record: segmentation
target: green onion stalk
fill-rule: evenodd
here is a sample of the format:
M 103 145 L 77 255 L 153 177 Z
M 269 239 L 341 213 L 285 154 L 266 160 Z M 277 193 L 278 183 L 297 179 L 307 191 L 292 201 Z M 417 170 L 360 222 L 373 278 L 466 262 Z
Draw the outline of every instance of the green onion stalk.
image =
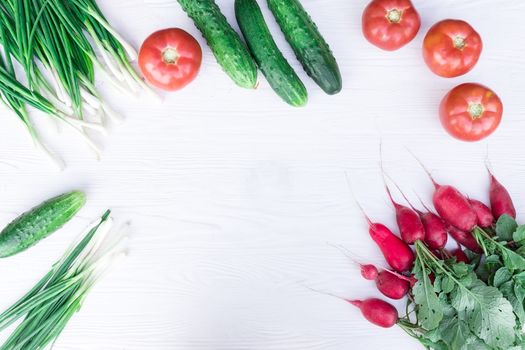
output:
M 108 270 L 111 265 L 126 255 L 122 242 L 126 238 L 125 234 L 126 230 L 120 230 L 116 232 L 112 231 L 113 221 L 108 210 L 101 218 L 91 225 L 87 230 L 68 250 L 61 259 L 54 264 L 52 268 L 30 291 L 0 315 L 0 330 L 3 330 L 16 322 L 22 320 L 15 329 L 0 347 L 0 350 L 42 349 L 55 342 L 73 315 L 80 310 L 83 302 L 95 284 Z
M 136 72 L 130 62 L 136 60 L 138 54 L 109 23 L 98 6 L 95 0 L 4 0 L 0 5 L 0 42 L 4 50 L 0 54 L 0 95 L 4 104 L 14 111 L 26 126 L 39 148 L 48 150 L 40 140 L 27 114 L 24 106 L 29 105 L 75 128 L 95 151 L 98 158 L 100 151 L 87 134 L 85 130 L 94 130 L 105 134 L 108 121 L 119 122 L 123 119 L 102 98 L 95 85 L 95 72 L 101 72 L 119 91 L 136 95 L 143 89 L 154 94 Z M 17 76 L 13 59 L 23 69 L 23 76 Z M 58 159 L 54 154 L 51 158 Z

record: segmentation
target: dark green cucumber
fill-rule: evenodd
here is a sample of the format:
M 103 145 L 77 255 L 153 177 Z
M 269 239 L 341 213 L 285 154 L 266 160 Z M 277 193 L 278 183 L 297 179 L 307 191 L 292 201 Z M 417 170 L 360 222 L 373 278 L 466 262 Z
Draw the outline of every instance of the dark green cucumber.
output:
M 18 217 L 0 232 L 0 258 L 8 257 L 24 251 L 60 228 L 66 223 L 82 208 L 86 201 L 84 193 L 77 191 L 73 191 L 48 200 L 36 207 Z
M 301 4 L 299 0 L 267 0 L 268 5 L 292 49 L 308 75 L 328 94 L 332 95 L 341 91 L 342 87 L 342 80 L 339 68 L 337 62 L 330 49 L 328 44 L 320 33 L 316 25 Z
M 235 0 L 235 10 L 237 21 L 248 45 L 259 67 L 274 90 L 284 101 L 294 106 L 304 106 L 307 102 L 307 92 L 304 85 L 286 59 L 278 48 L 272 37 L 259 6 L 255 0 Z
M 241 87 L 254 89 L 257 83 L 257 68 L 255 63 L 239 35 L 231 26 L 216 4 L 214 0 L 177 0 L 183 9 L 194 22 L 196 26 L 202 33 L 218 62 L 234 82 Z

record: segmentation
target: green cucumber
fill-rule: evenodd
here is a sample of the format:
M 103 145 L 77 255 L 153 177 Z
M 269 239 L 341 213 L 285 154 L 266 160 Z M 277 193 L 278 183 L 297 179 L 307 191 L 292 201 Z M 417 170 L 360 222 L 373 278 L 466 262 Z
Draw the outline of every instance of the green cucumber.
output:
M 294 51 L 296 56 L 309 76 L 328 94 L 332 95 L 341 91 L 342 87 L 342 80 L 339 68 L 337 62 L 330 49 L 328 44 L 320 33 L 316 25 L 301 4 L 299 0 L 267 0 L 268 5 L 286 38 L 286 39 Z
M 259 67 L 274 90 L 282 99 L 291 105 L 296 106 L 302 106 L 306 104 L 308 99 L 306 88 L 277 46 L 271 35 L 260 8 L 255 0 L 235 0 L 235 10 L 237 21 L 248 45 Z
M 255 63 L 239 35 L 231 26 L 225 17 L 221 12 L 214 0 L 177 0 L 182 8 L 194 22 L 196 26 L 202 33 L 218 62 L 224 70 L 236 84 L 242 87 L 252 89 L 256 87 L 257 81 L 257 68 Z
M 8 257 L 24 251 L 60 228 L 66 223 L 82 208 L 86 201 L 85 193 L 77 191 L 73 191 L 48 200 L 36 207 L 18 217 L 0 232 L 0 258 Z

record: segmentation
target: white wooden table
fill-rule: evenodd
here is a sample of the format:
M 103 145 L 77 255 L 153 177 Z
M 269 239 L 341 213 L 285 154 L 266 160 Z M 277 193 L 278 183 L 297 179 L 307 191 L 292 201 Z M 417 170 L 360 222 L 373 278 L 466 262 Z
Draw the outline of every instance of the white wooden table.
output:
M 60 174 L 34 149 L 16 118 L 2 109 L 0 135 L 0 222 L 4 223 L 45 198 L 76 187 L 88 192 L 88 205 L 71 224 L 26 253 L 0 261 L 0 310 L 25 293 L 62 253 L 85 224 L 110 207 L 117 219 L 134 223 L 130 256 L 96 287 L 56 344 L 56 349 L 117 350 L 277 350 L 418 349 L 422 347 L 397 328 L 384 330 L 368 324 L 355 308 L 338 299 L 309 291 L 306 286 L 353 298 L 380 296 L 371 283 L 361 279 L 357 268 L 330 243 L 343 245 L 360 261 L 382 263 L 380 253 L 367 234 L 366 224 L 352 199 L 344 174 L 348 171 L 355 193 L 371 217 L 392 226 L 395 220 L 383 190 L 379 168 L 379 144 L 382 139 L 386 169 L 413 199 L 414 190 L 427 199 L 432 190 L 429 182 L 406 148 L 418 154 L 439 180 L 457 185 L 470 195 L 486 201 L 488 181 L 483 163 L 488 150 L 495 172 L 511 191 L 523 218 L 525 203 L 525 121 L 524 2 L 520 0 L 415 0 L 423 20 L 422 29 L 415 41 L 397 52 L 387 53 L 369 45 L 361 35 L 360 17 L 367 0 L 303 0 L 337 56 L 344 78 L 344 89 L 338 96 L 328 97 L 304 75 L 264 3 L 260 1 L 275 38 L 309 89 L 311 100 L 305 109 L 292 109 L 278 99 L 261 76 L 258 91 L 237 89 L 220 69 L 197 30 L 173 0 L 146 5 L 143 0 L 99 0 L 112 23 L 137 47 L 154 30 L 177 25 L 189 31 L 201 41 L 205 56 L 199 79 L 181 92 L 165 96 L 163 104 L 147 99 L 133 100 L 116 94 L 102 80 L 100 85 L 106 96 L 127 119 L 104 143 L 105 150 L 100 163 L 69 131 L 45 133 L 67 161 L 70 167 Z M 500 95 L 506 107 L 504 121 L 498 131 L 485 142 L 470 144 L 457 142 L 443 132 L 436 115 L 440 98 L 452 87 L 467 80 L 487 84 Z M 485 50 L 477 67 L 466 76 L 448 80 L 432 75 L 423 63 L 420 46 L 424 33 L 434 22 L 448 17 L 468 20 L 484 38 Z M 233 0 L 219 0 L 225 14 L 234 23 Z

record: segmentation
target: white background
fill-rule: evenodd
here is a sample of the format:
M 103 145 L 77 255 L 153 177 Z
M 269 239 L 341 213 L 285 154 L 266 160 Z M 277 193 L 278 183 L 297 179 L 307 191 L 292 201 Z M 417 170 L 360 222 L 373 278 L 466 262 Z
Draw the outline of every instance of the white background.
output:
M 393 226 L 393 214 L 382 187 L 379 165 L 379 144 L 382 139 L 386 169 L 414 200 L 414 190 L 428 201 L 432 186 L 406 148 L 416 152 L 440 182 L 454 184 L 470 195 L 486 201 L 488 180 L 483 163 L 488 150 L 495 172 L 512 193 L 522 218 L 525 206 L 524 105 L 525 57 L 524 2 L 520 0 L 415 0 L 422 19 L 422 30 L 412 43 L 395 53 L 383 52 L 367 43 L 361 34 L 360 17 L 367 0 L 302 0 L 337 56 L 344 79 L 344 90 L 337 96 L 327 96 L 303 73 L 263 1 L 259 1 L 277 42 L 307 85 L 311 98 L 306 109 L 292 109 L 279 100 L 261 75 L 257 91 L 238 89 L 219 68 L 200 34 L 174 1 L 102 0 L 98 1 L 115 27 L 137 47 L 154 30 L 176 25 L 192 33 L 202 44 L 205 56 L 200 76 L 182 92 L 164 95 L 163 104 L 147 98 L 133 99 L 117 94 L 101 80 L 100 89 L 127 120 L 104 141 L 104 154 L 100 163 L 68 130 L 56 135 L 46 123 L 46 138 L 67 160 L 69 167 L 60 174 L 32 147 L 29 138 L 15 117 L 2 108 L 0 135 L 0 220 L 3 224 L 30 207 L 51 196 L 77 187 L 88 193 L 88 204 L 73 222 L 31 250 L 0 262 L 0 309 L 4 309 L 30 288 L 61 254 L 86 223 L 111 207 L 117 220 L 134 223 L 129 257 L 93 290 L 80 313 L 76 314 L 54 348 L 59 349 L 115 349 L 264 350 L 418 349 L 422 347 L 396 327 L 386 330 L 368 324 L 355 308 L 338 299 L 310 291 L 307 286 L 355 299 L 380 295 L 372 284 L 361 278 L 355 265 L 330 243 L 345 246 L 358 261 L 383 263 L 378 249 L 369 238 L 365 221 L 353 202 L 344 174 L 349 173 L 355 194 L 372 218 Z M 496 90 L 505 103 L 504 121 L 498 131 L 485 142 L 469 144 L 456 141 L 443 132 L 436 115 L 440 98 L 455 85 L 469 80 L 485 84 Z M 432 75 L 422 61 L 420 47 L 425 32 L 434 22 L 446 18 L 461 18 L 470 22 L 484 38 L 485 50 L 477 67 L 466 76 L 448 80 Z M 233 0 L 220 0 L 219 4 L 233 24 Z

